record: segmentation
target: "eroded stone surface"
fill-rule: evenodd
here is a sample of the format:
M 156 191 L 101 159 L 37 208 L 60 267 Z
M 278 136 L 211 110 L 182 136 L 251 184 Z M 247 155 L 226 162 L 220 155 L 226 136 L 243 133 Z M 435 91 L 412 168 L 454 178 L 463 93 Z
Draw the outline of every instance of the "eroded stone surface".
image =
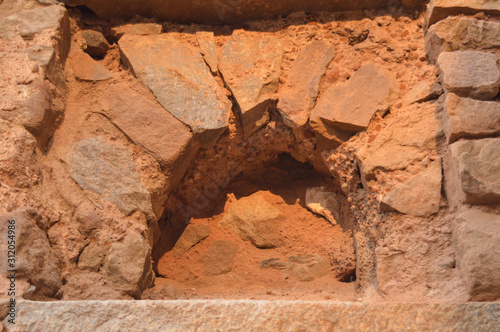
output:
M 134 23 L 132 24 L 125 24 L 121 25 L 111 28 L 110 33 L 112 37 L 118 40 L 125 34 L 136 35 L 147 35 L 162 34 L 162 28 L 161 24 L 151 23 Z
M 442 52 L 446 52 L 462 50 L 485 49 L 500 47 L 500 23 L 493 21 L 488 21 L 467 17 L 448 17 L 429 28 L 425 37 L 426 48 L 425 49 L 427 57 L 430 62 L 435 63 Z
M 271 105 L 273 95 L 278 87 L 283 49 L 282 42 L 269 35 L 236 31 L 233 35 L 231 40 L 225 43 L 221 50 L 221 55 L 219 67 L 225 82 L 233 94 L 241 112 L 244 135 L 249 136 L 269 121 L 268 109 Z
M 331 223 L 334 225 L 336 224 L 340 217 L 340 202 L 337 197 L 336 193 L 327 191 L 322 187 L 314 187 L 310 188 L 307 188 L 306 192 L 305 203 L 307 208 L 313 212 L 323 216 Z
M 0 216 L 0 244 L 4 249 L 0 251 L 2 260 L 0 264 L 0 269 L 3 277 L 8 277 L 8 270 L 17 270 L 16 275 L 17 281 L 25 280 L 36 288 L 31 292 L 39 296 L 54 297 L 58 292 L 62 284 L 60 271 L 52 254 L 50 244 L 45 233 L 37 225 L 37 220 L 39 217 L 36 210 L 27 207 Z M 9 266 L 7 258 L 9 239 L 9 225 L 14 225 L 15 249 L 15 261 L 14 266 Z M 13 224 L 9 223 L 13 220 Z
M 498 1 L 484 0 L 431 0 L 426 18 L 426 22 L 425 26 L 428 27 L 441 20 L 449 16 L 455 16 L 463 14 L 476 14 L 482 12 L 486 14 L 500 15 L 500 4 Z
M 455 221 L 454 241 L 457 253 L 457 266 L 461 271 L 465 278 L 472 301 L 494 301 L 500 299 L 500 216 L 493 214 L 484 212 L 476 208 L 466 210 L 459 214 Z
M 367 330 L 379 327 L 384 330 L 402 330 L 425 331 L 433 330 L 450 331 L 494 331 L 498 324 L 499 303 L 418 304 L 400 303 L 367 303 L 298 301 L 212 300 L 197 300 L 193 301 L 99 301 L 77 302 L 36 302 L 22 301 L 18 303 L 19 313 L 18 328 L 30 331 L 56 331 L 61 325 L 70 330 L 104 331 L 117 330 L 185 330 L 198 329 L 202 331 L 227 330 L 314 330 L 321 331 L 330 329 L 341 331 L 352 329 Z M 4 321 L 11 332 L 13 328 Z
M 126 149 L 118 145 L 107 142 L 102 137 L 98 137 L 80 141 L 74 144 L 71 150 L 65 158 L 70 168 L 70 175 L 84 191 L 98 194 L 103 199 L 111 202 L 117 205 L 123 213 L 127 215 L 137 210 L 146 213 L 152 220 L 154 216 L 151 203 L 151 195 L 140 183 L 139 174 L 135 168 L 131 153 Z M 92 194 L 88 197 L 92 200 Z
M 447 98 L 445 105 L 445 110 L 443 118 L 443 129 L 448 139 L 448 143 L 452 143 L 462 138 L 481 138 L 500 134 L 500 102 L 496 101 L 482 101 L 469 98 L 461 98 L 454 94 L 450 93 Z
M 420 217 L 428 217 L 438 212 L 441 198 L 441 180 L 442 178 L 441 163 L 439 160 L 431 163 L 428 168 L 418 174 L 413 178 L 399 187 L 394 189 L 381 200 L 381 209 L 387 211 L 395 210 L 402 213 Z
M 216 46 L 213 32 L 198 31 L 196 34 L 196 38 L 202 54 L 205 60 L 210 68 L 211 72 L 214 74 L 218 72 L 218 62 L 219 64 L 218 56 L 218 52 Z
M 100 81 L 107 80 L 113 77 L 113 74 L 110 72 L 102 65 L 93 59 L 87 53 L 76 51 L 71 53 L 69 57 L 72 67 L 74 76 L 78 79 L 84 81 Z
M 106 89 L 100 102 L 101 111 L 135 143 L 153 156 L 162 167 L 168 178 L 167 190 L 171 190 L 181 180 L 197 150 L 197 148 L 193 142 L 193 136 L 188 127 L 168 112 L 152 98 L 148 98 L 124 84 L 111 84 Z
M 320 134 L 325 131 L 322 124 L 326 122 L 342 130 L 355 132 L 366 128 L 375 113 L 383 113 L 387 111 L 397 98 L 399 90 L 395 80 L 390 74 L 378 69 L 371 63 L 360 68 L 350 79 L 347 83 L 338 85 L 331 86 L 319 99 L 314 109 L 311 114 L 311 126 Z
M 490 138 L 486 139 L 455 142 L 449 146 L 449 150 L 445 158 L 445 187 L 448 198 L 452 203 L 485 204 L 498 203 L 500 199 L 500 138 Z
M 455 52 L 442 52 L 438 58 L 437 62 L 441 72 L 441 79 L 445 88 L 449 91 L 461 96 L 470 97 L 481 99 L 492 99 L 497 95 L 500 85 L 500 71 L 497 65 L 497 55 L 489 53 L 474 51 L 457 51 Z
M 290 74 L 286 83 L 280 88 L 279 95 L 278 109 L 282 116 L 284 121 L 289 127 L 294 128 L 300 127 L 305 125 L 309 119 L 310 113 L 317 99 L 320 80 L 324 74 L 327 67 L 335 55 L 334 49 L 324 41 L 314 41 L 301 50 L 293 64 Z
M 123 60 L 130 66 L 137 78 L 153 92 L 160 103 L 164 107 L 177 118 L 189 126 L 202 144 L 211 145 L 228 126 L 228 120 L 231 104 L 211 74 L 200 53 L 193 47 L 179 41 L 169 34 L 143 36 L 135 35 L 126 35 L 120 39 L 119 43 Z
M 257 248 L 275 248 L 281 244 L 277 236 L 276 219 L 282 216 L 281 212 L 269 203 L 258 193 L 249 196 L 241 198 L 230 206 L 228 212 L 222 219 L 219 224 L 223 227 L 231 230 L 238 234 L 245 240 L 250 240 Z

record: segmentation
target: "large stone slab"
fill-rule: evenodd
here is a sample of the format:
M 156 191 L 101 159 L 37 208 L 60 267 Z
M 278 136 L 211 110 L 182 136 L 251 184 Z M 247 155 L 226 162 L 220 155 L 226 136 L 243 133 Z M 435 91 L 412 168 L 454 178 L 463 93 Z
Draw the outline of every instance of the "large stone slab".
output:
M 443 117 L 443 129 L 448 139 L 448 143 L 452 143 L 462 138 L 482 138 L 500 134 L 500 102 L 496 101 L 482 101 L 469 98 L 461 98 L 454 94 L 450 93 L 447 97 L 445 105 L 445 111 Z
M 456 254 L 457 266 L 463 274 L 472 301 L 494 301 L 500 299 L 500 216 L 496 214 L 487 213 L 475 208 L 465 210 L 459 214 L 455 220 L 454 243 L 456 250 Z
M 360 10 L 378 8 L 384 8 L 392 2 L 388 0 L 352 0 L 348 2 L 341 0 L 312 1 L 302 0 L 293 1 L 285 0 L 278 0 L 271 2 L 260 0 L 224 0 L 210 1 L 188 0 L 148 0 L 139 2 L 134 0 L 117 0 L 112 2 L 105 2 L 98 0 L 58 0 L 70 5 L 85 5 L 100 16 L 107 19 L 116 18 L 128 19 L 136 15 L 147 17 L 155 17 L 163 20 L 189 24 L 193 23 L 212 24 L 219 24 L 223 23 L 238 24 L 250 20 L 275 18 L 299 11 L 309 12 L 330 11 Z M 402 4 L 408 7 L 422 7 L 426 0 L 403 0 Z
M 226 84 L 232 92 L 241 112 L 241 120 L 245 137 L 249 136 L 269 121 L 269 110 L 274 94 L 278 88 L 283 50 L 283 43 L 271 35 L 259 33 L 250 33 L 242 31 L 236 31 L 230 40 L 222 46 L 219 68 Z
M 0 216 L 0 245 L 4 248 L 1 252 L 0 270 L 2 278 L 9 277 L 9 271 L 16 270 L 16 276 L 18 280 L 24 280 L 35 287 L 33 291 L 34 295 L 50 297 L 55 297 L 62 285 L 60 271 L 57 265 L 57 261 L 52 254 L 51 247 L 48 239 L 46 233 L 37 226 L 37 222 L 40 218 L 36 210 L 30 207 L 26 207 Z M 14 254 L 14 260 L 9 262 L 8 258 Z M 13 243 L 13 238 L 15 243 L 12 247 L 12 252 L 8 245 Z M 9 229 L 14 232 L 9 234 Z M 10 234 L 14 235 L 9 239 Z
M 445 178 L 445 188 L 448 199 L 454 206 L 460 203 L 477 204 L 485 204 L 498 203 L 500 199 L 500 138 L 489 138 L 487 139 L 464 141 L 459 141 L 450 145 L 444 160 Z
M 440 69 L 442 83 L 447 90 L 461 96 L 468 96 L 480 99 L 493 99 L 498 93 L 500 85 L 500 71 L 497 64 L 498 57 L 494 54 L 475 51 L 457 51 L 455 52 L 444 52 L 439 55 L 437 63 Z
M 197 49 L 181 42 L 172 36 L 166 34 L 145 36 L 133 35 L 125 35 L 120 39 L 119 44 L 124 62 L 128 64 L 138 79 L 152 91 L 162 106 L 184 123 L 190 126 L 197 139 L 204 145 L 211 145 L 227 127 L 231 104 L 211 74 L 202 57 Z
M 441 163 L 439 160 L 431 163 L 428 168 L 424 170 L 402 185 L 393 189 L 390 193 L 383 197 L 380 203 L 381 210 L 386 211 L 395 211 L 419 217 L 428 217 L 438 212 L 440 204 L 441 196 L 442 172 Z
M 495 21 L 489 21 L 474 19 L 476 18 L 457 16 L 459 17 L 449 17 L 441 21 L 430 27 L 425 36 L 425 49 L 428 60 L 432 63 L 435 63 L 442 52 L 446 52 L 462 50 L 485 49 L 490 49 L 500 47 L 500 23 Z
M 153 99 L 143 95 L 124 84 L 110 84 L 100 101 L 101 113 L 107 117 L 134 142 L 156 159 L 169 179 L 167 190 L 173 189 L 180 181 L 187 170 L 197 150 L 197 146 L 193 141 L 193 136 L 188 127 L 174 117 Z
M 373 64 L 367 64 L 360 68 L 350 79 L 347 83 L 331 86 L 319 99 L 314 109 L 311 114 L 311 126 L 320 134 L 326 131 L 323 124 L 326 122 L 341 130 L 354 132 L 365 129 L 368 125 L 374 114 L 386 112 L 398 97 L 399 90 L 396 81 L 390 74 L 381 69 L 377 69 Z
M 16 328 L 3 321 L 9 332 L 18 329 L 35 332 L 42 331 L 56 331 L 63 328 L 72 331 L 82 330 L 87 331 L 184 331 L 188 330 L 211 331 L 249 330 L 260 331 L 297 331 L 301 330 L 316 331 L 346 331 L 350 330 L 399 331 L 493 331 L 497 328 L 500 309 L 500 303 L 449 303 L 427 304 L 393 303 L 359 303 L 328 301 L 321 302 L 315 301 L 200 300 L 182 301 L 86 301 L 64 302 L 38 302 L 22 301 L 18 303 L 19 315 Z
M 310 113 L 316 101 L 321 77 L 323 76 L 328 65 L 332 60 L 335 54 L 334 49 L 324 41 L 314 41 L 301 50 L 293 63 L 287 82 L 280 88 L 279 95 L 280 100 L 277 107 L 281 114 L 286 125 L 292 128 L 297 128 L 305 125 L 309 119 Z
M 92 193 L 100 195 L 102 199 L 109 201 L 117 205 L 124 214 L 128 215 L 135 211 L 143 211 L 150 219 L 154 219 L 154 214 L 152 208 L 150 193 L 141 185 L 140 181 L 139 174 L 135 168 L 131 153 L 126 149 L 116 144 L 105 141 L 102 137 L 83 140 L 74 144 L 65 159 L 69 166 L 71 176 L 74 180 L 87 194 Z M 92 201 L 92 195 L 88 196 Z M 99 204 L 95 200 L 94 204 Z
M 422 104 L 414 104 L 409 106 L 406 112 L 398 114 L 380 131 L 370 144 L 364 146 L 356 152 L 357 159 L 360 165 L 360 169 L 364 179 L 372 179 L 376 169 L 388 171 L 392 170 L 403 169 L 415 162 L 421 160 L 426 156 L 436 152 L 436 139 L 438 131 L 440 127 L 440 122 L 435 118 L 436 106 L 428 103 Z
M 86 81 L 90 81 L 90 82 L 107 80 L 113 78 L 113 74 L 106 69 L 103 65 L 96 61 L 89 55 L 83 52 L 79 51 L 72 51 L 69 56 L 69 60 L 71 64 L 75 78 L 79 80 Z
M 429 27 L 435 23 L 449 16 L 455 16 L 463 14 L 468 15 L 474 14 L 482 12 L 486 14 L 496 15 L 500 15 L 500 3 L 495 0 L 431 0 L 425 21 L 425 28 Z

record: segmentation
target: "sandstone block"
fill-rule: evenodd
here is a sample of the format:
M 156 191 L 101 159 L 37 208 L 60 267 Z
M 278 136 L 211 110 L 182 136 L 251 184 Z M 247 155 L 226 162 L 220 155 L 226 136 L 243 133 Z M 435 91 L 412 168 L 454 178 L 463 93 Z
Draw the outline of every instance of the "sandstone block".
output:
M 117 40 L 121 38 L 124 34 L 137 35 L 150 35 L 161 34 L 163 29 L 161 24 L 151 23 L 135 23 L 133 24 L 125 24 L 121 25 L 111 28 L 110 32 L 111 36 Z
M 85 53 L 77 51 L 75 51 L 70 54 L 69 58 L 72 66 L 74 76 L 78 79 L 84 81 L 100 81 L 107 80 L 113 77 L 113 74 L 110 72 L 102 65 L 93 59 L 92 57 Z
M 211 145 L 227 127 L 231 104 L 210 72 L 198 50 L 191 46 L 184 44 L 168 34 L 143 36 L 135 35 L 126 35 L 120 39 L 119 44 L 124 62 L 128 64 L 138 79 L 154 93 L 159 103 L 177 118 L 190 127 L 198 140 L 205 145 Z
M 497 65 L 497 56 L 489 53 L 474 51 L 457 51 L 455 52 L 444 52 L 440 54 L 437 62 L 441 72 L 441 79 L 444 86 L 447 90 L 458 95 L 480 99 L 493 99 L 498 93 L 500 85 L 500 71 Z
M 461 98 L 454 94 L 450 93 L 447 98 L 445 105 L 445 110 L 443 118 L 443 129 L 448 139 L 448 143 L 452 143 L 462 138 L 482 138 L 500 134 L 500 102 L 496 101 L 483 101 L 466 98 Z
M 488 21 L 467 17 L 449 17 L 431 26 L 425 35 L 425 49 L 428 60 L 432 63 L 436 63 L 439 56 L 443 52 L 448 52 L 461 50 L 490 49 L 500 47 L 500 23 L 493 21 Z
M 470 0 L 432 0 L 430 3 L 425 21 L 425 27 L 426 29 L 435 23 L 449 16 L 455 16 L 463 14 L 466 15 L 471 15 L 482 12 L 486 14 L 496 15 L 500 15 L 500 4 L 498 1 Z
M 250 240 L 257 248 L 273 248 L 277 247 L 281 244 L 279 240 L 276 225 L 277 221 L 282 215 L 280 211 L 266 201 L 258 192 L 250 196 L 241 198 L 230 206 L 229 210 L 219 223 L 220 226 L 231 230 L 240 235 L 243 240 Z
M 233 94 L 240 110 L 244 134 L 246 138 L 259 129 L 269 121 L 269 110 L 274 94 L 278 88 L 283 48 L 282 42 L 270 36 L 259 33 L 249 33 L 241 31 L 235 31 L 230 41 L 226 42 L 222 48 L 219 68 L 226 83 Z
M 218 52 L 216 46 L 213 32 L 198 31 L 196 34 L 196 38 L 202 54 L 212 73 L 215 74 L 218 72 L 218 65 L 219 61 L 218 56 Z
M 94 193 L 100 195 L 102 199 L 109 201 L 117 205 L 124 214 L 128 215 L 135 211 L 143 211 L 150 219 L 154 219 L 154 214 L 152 210 L 151 199 L 150 193 L 141 186 L 139 174 L 135 168 L 131 153 L 126 149 L 115 144 L 107 142 L 100 137 L 83 140 L 74 144 L 65 159 L 70 169 L 71 176 L 75 181 L 87 194 Z M 88 196 L 92 201 L 92 195 Z
M 108 118 L 136 144 L 149 153 L 158 161 L 169 180 L 167 190 L 173 189 L 180 181 L 190 164 L 197 150 L 196 145 L 193 141 L 193 136 L 188 127 L 167 111 L 155 100 L 139 93 L 124 84 L 112 84 L 107 87 L 100 102 L 101 112 Z
M 441 168 L 441 163 L 439 160 L 431 163 L 428 168 L 418 174 L 407 182 L 394 189 L 388 194 L 381 199 L 380 206 L 381 210 L 390 211 L 396 211 L 407 214 L 420 217 L 428 217 L 439 211 L 441 196 L 442 173 Z
M 97 31 L 89 30 L 82 31 L 82 36 L 85 42 L 84 49 L 86 53 L 93 57 L 104 58 L 109 48 L 109 44 L 103 35 L 103 34 Z
M 459 141 L 450 145 L 444 160 L 445 178 L 445 188 L 448 199 L 454 206 L 460 203 L 475 204 L 487 204 L 498 203 L 500 199 L 500 138 L 488 138 L 486 139 L 467 141 Z
M 33 291 L 35 295 L 50 297 L 55 297 L 61 287 L 61 274 L 51 251 L 51 247 L 46 235 L 37 225 L 37 218 L 39 218 L 37 211 L 32 208 L 23 208 L 0 216 L 0 245 L 4 248 L 0 252 L 1 259 L 0 268 L 3 277 L 8 275 L 7 270 L 17 269 L 16 277 L 26 281 L 37 288 Z M 15 220 L 15 267 L 8 265 L 7 255 L 8 253 L 9 230 L 10 220 Z
M 366 128 L 375 113 L 383 113 L 387 111 L 394 102 L 398 96 L 399 91 L 395 80 L 390 74 L 378 69 L 371 63 L 360 68 L 350 79 L 347 83 L 331 86 L 319 99 L 314 109 L 311 114 L 311 126 L 320 134 L 325 130 L 321 125 L 323 121 L 328 123 L 341 130 L 355 132 Z
M 279 95 L 278 109 L 281 114 L 286 125 L 292 128 L 302 127 L 307 123 L 311 111 L 317 98 L 320 80 L 324 74 L 327 67 L 335 55 L 334 49 L 324 41 L 314 41 L 301 50 L 293 64 L 287 82 L 280 88 Z
M 472 208 L 464 211 L 458 215 L 455 221 L 454 242 L 457 255 L 457 266 L 460 270 L 465 278 L 472 301 L 494 301 L 500 299 L 500 219 L 499 215 L 484 212 L 476 208 Z

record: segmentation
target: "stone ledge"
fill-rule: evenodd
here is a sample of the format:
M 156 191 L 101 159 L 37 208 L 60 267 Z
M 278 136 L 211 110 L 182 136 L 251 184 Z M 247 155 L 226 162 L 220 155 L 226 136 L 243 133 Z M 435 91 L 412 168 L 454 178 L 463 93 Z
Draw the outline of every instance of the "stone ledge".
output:
M 19 313 L 15 329 L 4 320 L 7 331 L 187 331 L 219 331 L 223 330 L 276 331 L 280 330 L 293 331 L 356 331 L 360 330 L 383 331 L 499 331 L 498 322 L 500 318 L 500 302 L 492 303 L 424 304 L 406 304 L 330 302 L 230 300 L 181 300 L 177 301 L 90 301 L 68 302 L 41 302 L 21 301 L 17 304 Z

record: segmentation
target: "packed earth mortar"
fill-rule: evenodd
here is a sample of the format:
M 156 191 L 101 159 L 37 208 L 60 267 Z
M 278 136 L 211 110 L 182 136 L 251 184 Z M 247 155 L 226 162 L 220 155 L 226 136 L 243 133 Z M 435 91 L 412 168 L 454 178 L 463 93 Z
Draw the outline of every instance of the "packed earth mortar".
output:
M 351 8 L 319 8 L 295 12 L 278 0 L 270 12 L 283 10 L 281 15 L 244 15 L 239 10 L 227 21 L 215 11 L 194 18 L 179 10 L 171 15 L 159 8 L 156 16 L 146 7 L 139 12 L 126 1 L 114 17 L 107 5 L 94 1 L 34 1 L 0 0 L 0 249 L 0 299 L 10 302 L 9 285 L 9 227 L 15 220 L 15 298 L 37 300 L 178 299 L 283 299 L 434 303 L 500 300 L 500 2 L 434 0 L 425 7 L 418 1 L 380 1 L 366 9 L 356 0 Z

